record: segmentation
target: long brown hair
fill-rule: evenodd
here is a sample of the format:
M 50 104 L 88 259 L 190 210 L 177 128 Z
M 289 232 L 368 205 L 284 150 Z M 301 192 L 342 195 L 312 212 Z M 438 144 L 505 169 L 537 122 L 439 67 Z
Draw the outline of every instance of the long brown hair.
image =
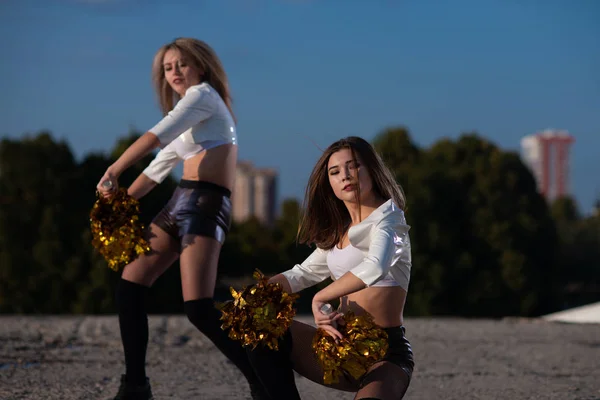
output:
M 228 79 L 222 64 L 215 51 L 206 43 L 200 40 L 193 38 L 177 38 L 172 42 L 165 45 L 160 48 L 155 55 L 152 68 L 152 78 L 155 89 L 158 96 L 161 109 L 164 115 L 171 111 L 180 97 L 171 87 L 166 80 L 163 63 L 164 56 L 166 52 L 172 49 L 177 49 L 191 62 L 198 68 L 203 71 L 202 81 L 211 85 L 221 97 L 227 106 L 235 121 L 235 117 L 232 108 L 232 100 L 228 84 Z
M 379 196 L 387 200 L 392 199 L 396 206 L 405 209 L 405 198 L 402 188 L 396 181 L 393 174 L 373 147 L 365 140 L 359 137 L 351 136 L 335 142 L 328 147 L 323 153 L 313 169 L 306 190 L 303 207 L 303 212 L 298 232 L 298 239 L 299 243 L 314 244 L 323 249 L 329 250 L 339 243 L 349 227 L 351 220 L 348 210 L 342 201 L 336 197 L 329 182 L 327 167 L 331 155 L 343 149 L 351 149 L 354 160 L 360 158 L 362 167 L 367 170 L 372 180 L 373 190 Z

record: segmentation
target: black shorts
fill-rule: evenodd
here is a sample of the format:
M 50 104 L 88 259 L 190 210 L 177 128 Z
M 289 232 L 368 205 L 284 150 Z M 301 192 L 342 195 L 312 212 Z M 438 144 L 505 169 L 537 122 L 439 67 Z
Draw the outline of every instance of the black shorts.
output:
M 222 244 L 231 227 L 231 190 L 213 183 L 202 181 L 181 180 L 171 198 L 167 204 L 152 221 L 155 224 L 178 241 L 185 235 L 196 235 L 214 238 Z
M 414 367 L 414 361 L 413 354 L 410 342 L 406 338 L 405 333 L 405 329 L 402 325 L 397 327 L 383 328 L 388 333 L 388 341 L 389 345 L 388 350 L 382 361 L 388 361 L 398 366 L 404 370 L 408 376 L 410 381 Z
M 414 365 L 413 352 L 410 344 L 405 335 L 405 328 L 402 326 L 396 326 L 398 327 L 382 328 L 388 335 L 388 349 L 384 357 L 376 362 L 386 361 L 394 364 L 400 367 L 407 376 L 409 382 L 411 381 Z M 371 377 L 369 373 L 365 374 L 356 381 L 348 372 L 344 371 L 344 374 L 349 381 L 357 385 L 357 389 L 362 387 L 369 383 L 370 383 Z

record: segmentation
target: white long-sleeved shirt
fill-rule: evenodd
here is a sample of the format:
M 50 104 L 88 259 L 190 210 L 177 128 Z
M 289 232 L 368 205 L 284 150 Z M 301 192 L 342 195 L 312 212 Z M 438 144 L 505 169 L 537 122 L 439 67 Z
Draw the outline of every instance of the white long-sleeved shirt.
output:
M 349 267 L 348 271 L 363 281 L 368 288 L 372 286 L 390 274 L 400 287 L 408 291 L 412 264 L 410 239 L 408 234 L 410 227 L 406 222 L 404 212 L 395 205 L 390 199 L 374 211 L 360 223 L 350 228 L 348 234 L 351 245 L 363 252 L 364 258 L 358 265 Z M 294 293 L 321 282 L 332 275 L 327 262 L 327 256 L 329 251 L 317 248 L 305 261 L 282 273 L 288 281 Z
M 190 87 L 172 110 L 158 123 L 148 131 L 157 136 L 161 144 L 161 149 L 153 160 L 143 172 L 147 177 L 160 184 L 179 162 L 194 156 L 202 151 L 224 144 L 237 144 L 237 134 L 234 120 L 227 106 L 216 90 L 207 83 L 203 83 Z

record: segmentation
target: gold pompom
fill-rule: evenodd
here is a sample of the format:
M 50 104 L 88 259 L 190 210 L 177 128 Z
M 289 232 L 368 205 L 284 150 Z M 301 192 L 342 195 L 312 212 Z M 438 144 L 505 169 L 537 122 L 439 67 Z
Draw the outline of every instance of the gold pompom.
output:
M 338 383 L 341 375 L 345 372 L 356 380 L 360 379 L 373 364 L 384 357 L 388 349 L 388 336 L 385 330 L 375 324 L 370 313 L 359 316 L 350 311 L 343 316 L 345 324 L 338 324 L 337 328 L 343 337 L 338 343 L 323 329 L 318 329 L 313 339 L 312 347 L 324 372 L 324 384 Z
M 239 293 L 235 289 L 230 288 L 233 299 L 219 306 L 222 313 L 221 320 L 225 322 L 220 326 L 224 330 L 229 330 L 229 338 L 241 341 L 244 347 L 250 346 L 254 348 L 260 344 L 265 345 L 274 350 L 278 350 L 278 340 L 290 326 L 297 311 L 293 307 L 294 301 L 300 296 L 285 292 L 279 283 L 268 283 L 268 279 L 257 269 L 253 275 L 254 279 L 258 280 L 258 284 L 242 289 Z
M 143 236 L 144 226 L 139 220 L 139 201 L 128 195 L 125 188 L 119 188 L 112 198 L 106 199 L 99 195 L 90 213 L 90 218 L 92 238 L 92 244 L 106 260 L 110 269 L 117 271 L 134 260 L 140 255 L 150 252 L 150 246 Z

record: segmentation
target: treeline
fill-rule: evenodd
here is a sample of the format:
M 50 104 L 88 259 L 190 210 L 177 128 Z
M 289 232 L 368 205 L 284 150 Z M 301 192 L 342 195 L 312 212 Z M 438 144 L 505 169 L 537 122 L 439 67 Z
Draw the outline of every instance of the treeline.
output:
M 549 206 L 537 191 L 533 177 L 516 153 L 504 151 L 476 134 L 464 134 L 457 141 L 441 140 L 429 148 L 419 148 L 412 142 L 406 129 L 399 127 L 381 132 L 373 142 L 404 187 L 408 199 L 407 218 L 412 227 L 413 267 L 406 314 L 414 316 L 435 315 L 483 316 L 492 317 L 508 315 L 532 316 L 600 299 L 600 216 L 580 216 L 572 199 L 561 199 Z M 90 244 L 89 213 L 96 198 L 95 185 L 107 167 L 139 135 L 135 131 L 117 143 L 111 154 L 90 153 L 78 163 L 67 143 L 55 140 L 48 131 L 17 140 L 3 139 L 0 144 L 0 313 L 114 313 L 114 285 L 119 275 L 109 269 Z M 267 274 L 274 274 L 302 261 L 312 250 L 294 242 L 301 210 L 298 201 L 289 198 L 283 202 L 281 214 L 274 227 L 264 227 L 256 219 L 234 225 L 221 254 L 216 298 L 223 300 L 229 298 L 228 287 L 251 283 L 251 272 L 257 267 Z M 179 313 L 182 308 L 181 287 L 177 263 L 152 288 L 150 311 L 156 313 Z M 168 200 L 177 182 L 169 178 L 141 201 L 142 220 L 147 224 Z M 127 187 L 151 160 L 151 155 L 122 176 L 121 184 Z M 301 296 L 298 307 L 304 312 L 308 311 L 314 289 Z

